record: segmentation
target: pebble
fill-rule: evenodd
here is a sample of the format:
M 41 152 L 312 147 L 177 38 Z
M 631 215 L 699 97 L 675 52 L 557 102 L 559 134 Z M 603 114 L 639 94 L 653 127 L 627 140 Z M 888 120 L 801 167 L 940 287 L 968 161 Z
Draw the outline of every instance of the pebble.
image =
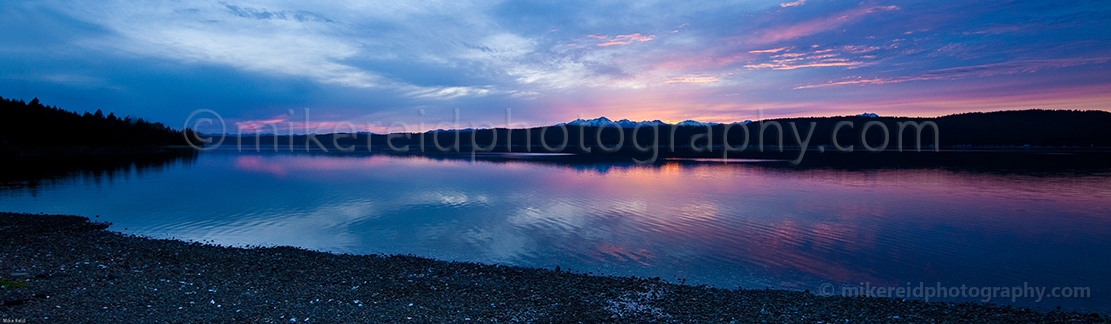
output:
M 308 322 L 285 314 L 316 314 L 334 322 L 396 322 L 403 318 L 417 322 L 604 322 L 760 322 L 845 323 L 902 321 L 929 322 L 1023 323 L 1040 322 L 1106 323 L 1111 320 L 1107 315 L 1001 307 L 988 304 L 929 302 L 878 298 L 820 297 L 806 292 L 770 289 L 730 290 L 674 284 L 655 278 L 608 277 L 562 271 L 434 260 L 412 256 L 338 255 L 289 247 L 233 248 L 172 240 L 144 238 L 106 231 L 106 225 L 91 222 L 85 217 L 0 213 L 0 272 L 29 279 L 27 287 L 0 290 L 0 313 L 6 318 L 44 319 L 47 314 L 52 322 L 276 322 Z M 182 307 L 195 304 L 196 291 L 203 291 L 213 307 Z M 145 304 L 144 311 L 124 310 Z

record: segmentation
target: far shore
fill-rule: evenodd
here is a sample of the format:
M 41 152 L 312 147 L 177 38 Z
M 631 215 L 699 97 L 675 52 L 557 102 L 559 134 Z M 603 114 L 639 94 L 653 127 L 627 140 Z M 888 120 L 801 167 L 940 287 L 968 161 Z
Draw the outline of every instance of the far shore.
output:
M 933 302 L 885 298 L 824 297 L 801 291 L 765 289 L 725 289 L 675 284 L 655 278 L 608 277 L 546 269 L 441 261 L 412 256 L 353 255 L 325 253 L 290 247 L 226 247 L 174 240 L 146 238 L 107 230 L 108 225 L 77 216 L 0 213 L 0 319 L 5 323 L 30 322 L 186 322 L 321 322 L 441 323 L 498 322 L 577 322 L 844 323 L 901 322 L 1038 323 L 1047 322 L 1110 323 L 1107 315 L 1026 309 L 986 304 Z

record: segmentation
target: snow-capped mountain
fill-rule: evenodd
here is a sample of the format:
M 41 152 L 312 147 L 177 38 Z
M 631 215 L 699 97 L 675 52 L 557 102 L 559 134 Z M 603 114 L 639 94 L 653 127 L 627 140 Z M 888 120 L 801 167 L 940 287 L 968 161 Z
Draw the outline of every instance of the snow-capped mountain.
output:
M 624 128 L 633 128 L 640 124 L 647 126 L 656 125 L 664 125 L 664 123 L 658 120 L 652 121 L 646 121 L 636 122 L 625 119 L 617 121 L 613 121 L 604 116 L 593 119 L 585 120 L 580 118 L 566 123 L 560 123 L 553 126 L 559 126 L 563 125 L 570 126 L 600 127 L 615 124 L 619 127 Z
M 720 123 L 708 122 L 702 122 L 691 120 L 685 120 L 676 124 L 678 126 L 713 126 L 720 125 Z
M 565 123 L 560 123 L 553 126 L 573 126 L 596 127 L 609 126 L 615 123 L 618 127 L 625 128 L 634 128 L 641 124 L 642 127 L 653 126 L 660 126 L 671 125 L 659 120 L 647 121 L 641 121 L 637 122 L 626 119 L 622 119 L 617 121 L 613 121 L 603 116 L 592 119 L 578 119 Z M 674 124 L 678 126 L 712 126 L 721 125 L 721 123 L 711 122 L 702 122 L 691 120 L 687 120 Z M 746 124 L 751 123 L 750 119 L 743 122 L 735 122 L 735 124 Z

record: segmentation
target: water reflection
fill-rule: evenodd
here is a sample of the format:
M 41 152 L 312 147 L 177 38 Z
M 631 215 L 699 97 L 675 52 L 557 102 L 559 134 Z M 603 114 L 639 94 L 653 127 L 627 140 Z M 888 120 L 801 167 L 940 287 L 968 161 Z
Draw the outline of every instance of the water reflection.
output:
M 500 263 L 619 275 L 656 276 L 724 287 L 780 287 L 815 290 L 821 283 L 888 285 L 912 283 L 982 286 L 1032 285 L 1092 287 L 1095 298 L 1022 303 L 1018 305 L 1106 310 L 1111 264 L 1105 252 L 1111 245 L 1111 175 L 1105 172 L 993 173 L 946 169 L 883 169 L 879 170 L 787 169 L 764 163 L 707 163 L 674 160 L 648 167 L 629 164 L 583 164 L 550 159 L 467 161 L 449 157 L 337 156 L 318 154 L 249 154 L 210 151 L 188 165 L 173 165 L 155 176 L 127 178 L 102 186 L 58 185 L 35 195 L 14 194 L 2 199 L 7 210 L 94 215 L 115 223 L 114 229 L 158 237 L 174 237 L 236 245 L 290 245 L 337 252 L 414 254 L 442 259 Z
M 110 183 L 118 178 L 125 181 L 133 177 L 142 177 L 150 173 L 157 173 L 168 167 L 184 167 L 194 162 L 197 157 L 197 151 L 187 148 L 182 149 L 162 148 L 60 148 L 14 149 L 5 148 L 0 151 L 0 157 L 6 164 L 6 168 L 0 168 L 0 194 L 10 194 L 14 191 L 22 191 L 36 196 L 41 189 L 78 182 L 85 182 L 99 186 L 106 182 Z

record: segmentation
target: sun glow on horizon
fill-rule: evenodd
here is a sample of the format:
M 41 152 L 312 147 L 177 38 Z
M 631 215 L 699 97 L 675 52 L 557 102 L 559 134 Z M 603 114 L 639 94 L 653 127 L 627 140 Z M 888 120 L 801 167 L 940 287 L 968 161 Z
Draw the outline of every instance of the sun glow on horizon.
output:
M 204 0 L 142 5 L 112 0 L 98 5 L 64 2 L 5 2 L 0 8 L 0 31 L 8 50 L 0 52 L 2 97 L 39 99 L 76 111 L 106 110 L 175 126 L 196 109 L 211 109 L 243 124 L 230 126 L 251 132 L 270 123 L 299 123 L 285 111 L 308 108 L 314 111 L 313 123 L 281 127 L 299 129 L 355 125 L 357 131 L 381 131 L 396 123 L 410 124 L 413 132 L 434 129 L 430 124 L 451 119 L 450 110 L 463 111 L 461 121 L 501 125 L 507 109 L 513 108 L 513 122 L 539 126 L 569 121 L 580 115 L 638 120 L 729 122 L 767 118 L 852 115 L 866 111 L 895 116 L 930 117 L 962 112 L 1022 109 L 1090 109 L 1111 111 L 1111 41 L 1111 21 L 1092 18 L 1107 10 L 1105 3 L 1069 5 L 1043 0 L 1017 4 L 912 1 L 897 4 L 790 1 L 698 4 L 678 9 L 651 3 L 616 14 L 629 19 L 613 19 L 602 4 L 530 11 L 529 5 L 455 3 L 447 8 L 429 5 L 368 7 L 341 3 L 324 5 L 270 2 L 238 4 Z M 70 50 L 60 54 L 54 46 L 64 46 Z M 585 23 L 568 24 L 568 16 Z

